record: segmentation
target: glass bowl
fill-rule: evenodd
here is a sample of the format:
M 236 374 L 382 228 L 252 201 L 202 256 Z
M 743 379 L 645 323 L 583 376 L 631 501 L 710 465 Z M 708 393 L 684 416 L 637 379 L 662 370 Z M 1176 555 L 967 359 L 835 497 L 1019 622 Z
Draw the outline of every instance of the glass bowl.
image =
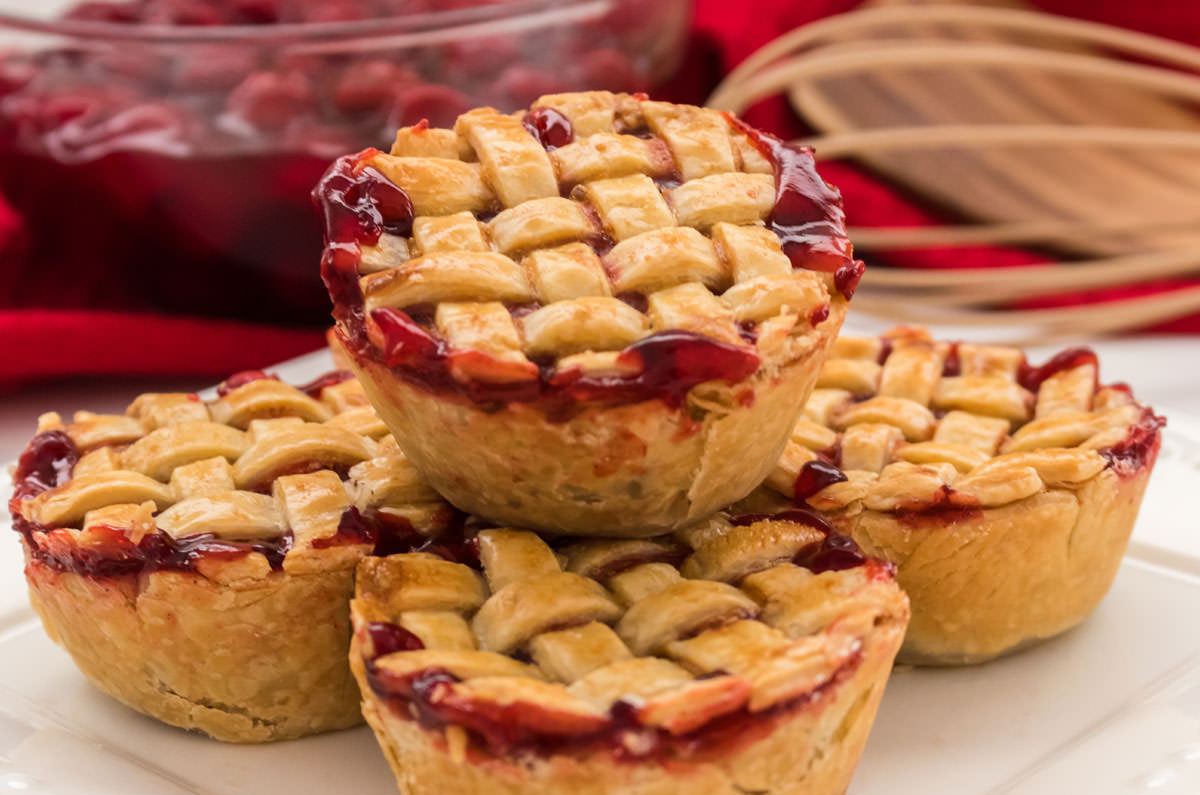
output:
M 305 0 L 314 18 L 334 21 L 228 25 L 202 14 L 216 6 L 271 10 L 282 0 L 136 0 L 145 18 L 136 24 L 118 21 L 131 3 L 88 3 L 64 20 L 45 0 L 0 0 L 0 276 L 0 308 L 38 306 L 132 311 L 155 310 L 313 326 L 329 322 L 328 300 L 317 273 L 322 240 L 309 192 L 333 157 L 370 146 L 386 149 L 396 128 L 427 118 L 432 125 L 449 125 L 460 112 L 480 104 L 514 111 L 542 94 L 581 89 L 645 90 L 669 76 L 681 54 L 690 4 L 685 0 L 515 0 L 487 5 L 437 0 Z M 365 9 L 385 14 L 391 5 L 407 12 L 359 20 Z M 171 18 L 144 11 L 166 7 Z

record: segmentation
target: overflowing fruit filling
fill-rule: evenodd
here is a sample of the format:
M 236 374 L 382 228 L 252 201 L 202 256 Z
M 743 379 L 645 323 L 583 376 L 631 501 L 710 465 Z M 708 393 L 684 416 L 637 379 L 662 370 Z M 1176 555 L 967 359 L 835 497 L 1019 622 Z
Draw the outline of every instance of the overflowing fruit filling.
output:
M 552 548 L 534 534 L 515 530 L 481 530 L 475 538 L 476 559 L 462 563 L 429 556 L 399 555 L 361 563 L 353 615 L 367 684 L 394 717 L 462 738 L 468 756 L 605 752 L 620 760 L 705 760 L 754 742 L 806 709 L 821 709 L 863 661 L 867 636 L 881 623 L 904 620 L 891 565 L 864 556 L 851 539 L 837 535 L 821 517 L 800 509 L 773 516 L 716 517 L 705 526 L 662 539 L 566 541 Z
M 146 574 L 162 570 L 191 571 L 260 554 L 272 570 L 282 570 L 290 553 L 303 555 L 335 547 L 358 546 L 365 555 L 435 548 L 447 554 L 464 541 L 464 516 L 447 504 L 411 469 L 368 404 L 358 384 L 344 371 L 336 371 L 296 388 L 257 370 L 232 376 L 217 388 L 217 399 L 205 402 L 190 394 L 147 394 L 134 401 L 126 415 L 79 414 L 67 425 L 54 414 L 42 418 L 42 428 L 22 454 L 14 473 L 15 492 L 10 504 L 15 529 L 23 536 L 32 559 L 53 569 L 98 577 Z
M 692 387 L 708 381 L 742 382 L 783 349 L 788 336 L 818 326 L 829 317 L 831 293 L 848 301 L 863 271 L 846 237 L 840 195 L 818 177 L 811 151 L 788 145 L 715 111 L 648 101 L 645 97 L 593 92 L 542 97 L 521 119 L 484 109 L 461 115 L 452 130 L 419 125 L 401 130 L 390 155 L 372 149 L 341 158 L 331 167 L 313 194 L 325 217 L 326 248 L 321 268 L 343 339 L 352 353 L 387 366 L 421 389 L 460 396 L 482 405 L 532 401 L 633 403 L 657 397 L 677 406 Z
M 891 512 L 969 511 L 1011 503 L 1050 487 L 1076 488 L 1106 469 L 1129 478 L 1152 467 L 1160 444 L 1163 419 L 1136 402 L 1125 385 L 1100 386 L 1097 355 L 1088 348 L 1068 348 L 1037 367 L 1030 364 L 1020 349 L 933 341 L 924 330 L 898 329 L 879 339 L 842 337 L 822 370 L 817 386 L 768 485 L 801 504 L 835 512 L 856 506 Z

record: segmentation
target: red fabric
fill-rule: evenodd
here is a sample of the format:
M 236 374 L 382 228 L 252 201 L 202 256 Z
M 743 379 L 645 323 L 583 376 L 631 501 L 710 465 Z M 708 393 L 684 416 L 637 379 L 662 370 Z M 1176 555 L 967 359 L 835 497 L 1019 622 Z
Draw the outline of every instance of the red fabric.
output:
M 324 341 L 320 330 L 299 330 L 218 320 L 100 311 L 4 310 L 0 311 L 0 383 L 60 375 L 134 373 L 194 374 L 218 377 L 240 369 L 260 367 L 320 347 Z M 765 0 L 753 3 L 732 3 L 727 0 L 697 0 L 686 63 L 678 78 L 660 93 L 669 100 L 702 102 L 724 73 L 769 40 L 807 22 L 855 7 L 855 0 Z M 1119 25 L 1200 45 L 1200 10 L 1188 3 L 1139 4 L 1121 0 L 1039 0 L 1039 6 L 1048 11 Z M 824 164 L 822 173 L 844 193 L 849 220 L 855 225 L 922 225 L 940 222 L 934 214 L 913 204 L 901 193 L 845 164 Z M 906 252 L 889 257 L 885 264 L 906 267 L 1002 267 L 1042 262 L 1046 257 L 1018 249 L 969 247 L 938 251 Z M 786 137 L 804 132 L 780 99 L 762 102 L 747 115 L 750 122 Z M 13 256 L 23 247 L 20 220 L 0 196 L 0 257 Z M 1075 295 L 1038 305 L 1061 305 L 1140 294 L 1170 288 L 1171 282 L 1087 295 Z M 1155 330 L 1200 332 L 1200 315 L 1162 325 Z M 54 306 L 53 293 L 15 297 L 24 306 Z M 318 272 L 313 251 L 313 277 Z
M 325 343 L 322 330 L 294 330 L 232 321 L 99 311 L 7 310 L 0 313 L 0 342 L 6 350 L 0 375 L 27 379 L 65 375 L 136 374 L 204 374 L 220 377 L 244 369 L 255 369 L 320 347 Z

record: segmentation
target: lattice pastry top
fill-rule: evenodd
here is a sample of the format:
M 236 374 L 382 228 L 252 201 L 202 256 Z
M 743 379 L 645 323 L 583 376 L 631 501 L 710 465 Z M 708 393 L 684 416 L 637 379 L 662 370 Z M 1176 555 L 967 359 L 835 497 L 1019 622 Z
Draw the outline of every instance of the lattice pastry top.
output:
M 352 612 L 359 649 L 373 690 L 427 726 L 448 727 L 496 752 L 552 749 L 558 744 L 609 739 L 630 756 L 651 755 L 673 740 L 703 745 L 708 727 L 727 728 L 809 702 L 824 688 L 834 687 L 857 666 L 863 637 L 879 623 L 907 621 L 907 601 L 893 582 L 891 565 L 863 557 L 851 540 L 837 535 L 817 516 L 798 510 L 776 516 L 716 517 L 705 525 L 674 536 L 635 540 L 587 540 L 552 549 L 533 532 L 491 528 L 475 535 L 473 566 L 419 553 L 367 559 L 360 566 Z
M 625 401 L 718 378 L 738 382 L 785 352 L 788 335 L 804 335 L 830 315 L 830 302 L 850 297 L 863 270 L 846 237 L 840 195 L 817 176 L 810 151 L 786 145 L 714 110 L 650 101 L 645 96 L 592 92 L 544 96 L 525 114 L 506 115 L 485 107 L 460 116 L 452 130 L 420 125 L 399 130 L 390 155 L 372 149 L 337 161 L 314 194 L 325 210 L 327 246 L 321 270 L 335 304 L 334 316 L 350 346 L 400 370 L 427 389 L 484 400 L 535 400 L 552 392 Z
M 323 566 L 342 555 L 346 566 L 373 549 L 383 534 L 405 536 L 403 548 L 411 548 L 422 536 L 439 533 L 455 520 L 455 512 L 415 473 L 367 401 L 360 385 L 345 372 L 332 373 L 304 387 L 293 387 L 256 371 L 226 380 L 214 400 L 203 401 L 193 394 L 143 394 L 121 416 L 78 412 L 69 424 L 53 413 L 40 417 L 39 431 L 21 458 L 14 475 L 16 490 L 11 506 L 16 528 L 23 533 L 32 554 L 56 568 L 103 576 L 159 570 L 198 570 L 209 577 L 254 577 L 281 568 L 290 572 L 309 568 L 319 553 Z
M 940 507 L 996 507 L 1028 497 L 1047 487 L 1076 488 L 1108 467 L 1127 475 L 1154 461 L 1163 420 L 1135 401 L 1127 386 L 1099 386 L 1097 357 L 1087 348 L 1065 350 L 1040 367 L 1030 366 L 1021 349 L 934 341 L 924 329 L 898 328 L 880 338 L 845 337 L 838 339 L 803 414 L 767 486 L 822 510 L 912 511 Z

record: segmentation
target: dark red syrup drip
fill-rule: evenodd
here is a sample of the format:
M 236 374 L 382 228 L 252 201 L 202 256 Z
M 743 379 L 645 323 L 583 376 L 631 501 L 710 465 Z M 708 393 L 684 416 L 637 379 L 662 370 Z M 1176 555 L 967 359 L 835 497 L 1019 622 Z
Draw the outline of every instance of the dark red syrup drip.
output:
M 313 200 L 323 215 L 326 246 L 321 265 L 322 278 L 333 302 L 335 319 L 344 324 L 356 344 L 363 345 L 362 301 L 358 269 L 362 245 L 375 245 L 384 231 L 403 236 L 410 234 L 414 212 L 411 201 L 405 192 L 373 168 L 363 165 L 379 151 L 369 148 L 357 154 L 339 157 L 327 170 L 313 191 Z
M 40 433 L 33 437 L 19 457 L 13 478 L 15 488 L 13 502 L 32 497 L 69 481 L 79 457 L 78 447 L 68 434 L 60 430 L 53 430 Z
M 121 529 L 101 526 L 88 528 L 89 543 L 81 546 L 72 532 L 62 529 L 51 529 L 38 525 L 19 516 L 14 516 L 14 527 L 27 539 L 32 558 L 55 570 L 103 578 L 152 573 L 158 571 L 194 571 L 200 560 L 213 558 L 229 560 L 237 559 L 256 552 L 264 556 L 273 570 L 280 570 L 293 540 L 290 531 L 280 538 L 267 541 L 237 542 L 220 539 L 211 534 L 202 534 L 176 539 L 160 531 L 147 534 L 136 545 Z
M 889 337 L 880 338 L 881 346 L 877 361 L 880 366 L 884 365 L 890 356 L 894 348 L 894 341 Z
M 741 339 L 747 343 L 753 345 L 757 344 L 758 332 L 758 324 L 753 321 L 742 321 L 737 324 L 738 333 Z
M 771 733 L 779 721 L 832 693 L 857 670 L 862 661 L 861 651 L 847 659 L 828 681 L 813 690 L 754 713 L 745 707 L 723 714 L 692 731 L 677 735 L 642 724 L 639 705 L 628 700 L 616 700 L 605 717 L 570 716 L 527 702 L 505 703 L 465 698 L 456 692 L 457 678 L 442 668 L 432 668 L 404 677 L 394 676 L 367 661 L 368 684 L 377 694 L 389 700 L 398 716 L 414 718 L 424 729 L 437 730 L 449 725 L 461 726 L 492 755 L 509 759 L 526 752 L 545 756 L 592 750 L 610 752 L 618 761 L 652 759 L 666 765 L 682 760 L 697 761 L 716 759 Z
M 851 299 L 855 293 L 865 271 L 865 263 L 859 259 L 838 268 L 834 274 L 835 289 L 847 300 Z
M 218 397 L 224 397 L 235 390 L 250 383 L 260 380 L 273 380 L 277 381 L 280 379 L 275 375 L 266 373 L 260 370 L 246 370 L 235 374 L 226 379 L 217 386 L 216 391 Z
M 1131 426 L 1125 438 L 1111 447 L 1099 449 L 1098 453 L 1105 458 L 1111 468 L 1120 476 L 1127 477 L 1137 473 L 1147 466 L 1152 466 L 1156 458 L 1161 442 L 1161 430 L 1166 424 L 1165 418 L 1156 415 L 1149 409 L 1145 409 L 1138 423 Z
M 818 451 L 818 455 L 828 463 L 835 467 L 840 469 L 842 461 L 842 451 L 841 442 L 837 441 L 832 445 L 824 450 Z
M 863 265 L 853 260 L 853 248 L 845 232 L 845 215 L 840 192 L 822 179 L 816 169 L 812 148 L 792 145 L 754 128 L 729 114 L 724 114 L 730 124 L 747 136 L 759 151 L 773 164 L 776 186 L 775 205 L 766 223 L 780 238 L 784 252 L 788 255 L 793 267 L 833 273 L 839 290 L 847 299 L 852 295 L 862 274 Z
M 1018 381 L 1020 385 L 1031 392 L 1037 393 L 1044 381 L 1058 373 L 1070 370 L 1084 365 L 1092 364 L 1097 378 L 1099 373 L 1098 356 L 1088 347 L 1076 347 L 1061 351 L 1041 366 L 1031 366 L 1026 362 L 1022 362 L 1018 375 Z
M 617 365 L 638 369 L 637 375 L 628 376 L 584 376 L 578 371 L 560 371 L 552 378 L 551 385 L 557 387 L 574 400 L 587 401 L 597 400 L 630 403 L 658 398 L 673 406 L 681 406 L 690 388 L 707 381 L 724 380 L 733 383 L 743 380 L 757 371 L 761 358 L 753 351 L 692 332 L 675 330 L 655 333 L 630 345 L 618 355 Z
M 336 533 L 331 537 L 314 541 L 314 549 L 345 545 L 366 544 L 372 545 L 372 555 L 383 556 L 420 551 L 442 554 L 444 546 L 445 557 L 476 566 L 479 556 L 476 548 L 473 553 L 463 551 L 470 542 L 464 538 L 463 527 L 466 515 L 447 505 L 445 517 L 435 517 L 436 529 L 432 537 L 419 533 L 407 518 L 375 509 L 361 511 L 352 506 L 342 513 Z
M 650 553 L 631 555 L 612 560 L 602 567 L 590 572 L 591 578 L 602 582 L 630 568 L 649 563 L 666 563 L 678 568 L 690 553 L 689 549 L 680 543 Z
M 468 535 L 465 526 L 466 515 L 456 511 L 455 520 L 447 529 L 431 537 L 413 551 L 437 555 L 445 559 L 478 569 L 481 565 L 480 560 L 478 538 L 473 535 Z
M 956 341 L 951 344 L 947 352 L 943 365 L 942 377 L 955 377 L 961 375 L 960 343 Z
M 515 320 L 528 316 L 542 307 L 541 303 L 535 301 L 526 303 L 514 304 L 506 304 L 506 307 L 511 317 Z
M 830 308 L 828 304 L 825 304 L 813 310 L 809 318 L 810 325 L 815 328 L 829 318 Z
M 398 652 L 420 650 L 425 648 L 423 642 L 412 632 L 396 624 L 388 622 L 371 622 L 365 627 L 374 652 L 374 658 Z
M 847 481 L 847 477 L 839 468 L 828 462 L 819 458 L 807 462 L 802 466 L 795 481 L 794 490 L 794 498 L 798 504 L 831 485 Z
M 568 117 L 553 108 L 543 107 L 527 112 L 523 117 L 522 124 L 539 143 L 548 151 L 570 144 L 574 139 L 573 129 Z
M 641 313 L 645 315 L 648 311 L 648 299 L 644 294 L 633 292 L 621 292 L 614 297 Z
M 838 534 L 829 534 L 824 540 L 801 551 L 794 559 L 795 563 L 816 573 L 828 571 L 841 571 L 865 565 L 869 560 L 852 538 Z
M 618 365 L 630 369 L 631 375 L 586 376 L 579 370 L 532 370 L 528 379 L 504 383 L 460 382 L 453 377 L 450 367 L 454 352 L 400 310 L 388 308 L 372 311 L 371 318 L 379 331 L 376 343 L 385 364 L 401 369 L 410 382 L 431 392 L 460 394 L 480 404 L 534 401 L 544 397 L 554 400 L 566 411 L 573 401 L 600 401 L 630 403 L 660 398 L 672 406 L 680 406 L 690 388 L 710 380 L 742 381 L 756 371 L 761 361 L 755 352 L 692 332 L 670 331 L 653 334 L 628 346 L 617 358 Z
M 318 399 L 322 391 L 326 388 L 335 386 L 353 378 L 353 373 L 347 370 L 334 370 L 319 377 L 310 382 L 303 385 L 297 385 L 295 388 L 313 398 Z

